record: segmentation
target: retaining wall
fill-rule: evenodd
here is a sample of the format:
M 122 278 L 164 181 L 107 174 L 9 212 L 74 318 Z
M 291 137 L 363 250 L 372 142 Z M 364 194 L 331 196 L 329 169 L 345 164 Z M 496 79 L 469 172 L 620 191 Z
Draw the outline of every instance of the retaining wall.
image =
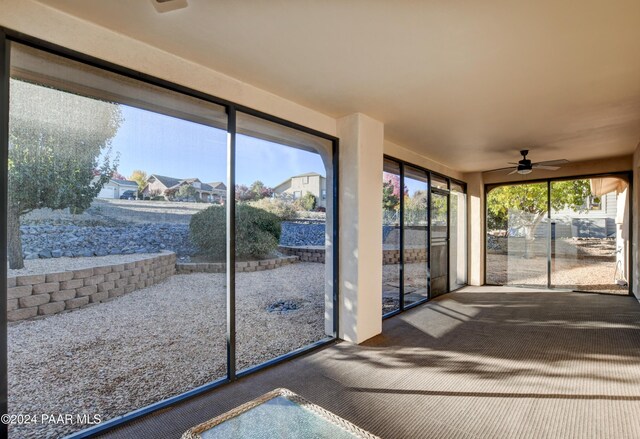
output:
M 279 246 L 279 250 L 282 254 L 297 256 L 301 262 L 312 262 L 325 263 L 325 247 L 315 247 L 299 246 L 293 247 L 283 246 Z M 405 263 L 413 263 L 426 262 L 428 259 L 427 249 L 423 247 L 418 247 L 414 248 L 405 248 Z M 400 260 L 400 251 L 397 249 L 383 249 L 383 264 L 388 265 L 399 264 Z
M 126 263 L 73 270 L 48 274 L 28 275 L 7 278 L 8 285 L 7 294 L 7 319 L 11 322 L 55 314 L 109 300 L 158 283 L 176 273 L 176 253 L 165 253 L 157 256 Z
M 286 256 L 286 257 L 255 261 L 236 262 L 236 272 L 252 272 L 268 270 L 277 268 L 297 262 L 299 259 L 295 256 Z M 176 263 L 176 273 L 179 274 L 204 273 L 226 273 L 226 263 Z
M 278 249 L 281 253 L 292 256 L 298 257 L 301 262 L 312 262 L 325 263 L 325 247 L 299 246 L 279 246 Z

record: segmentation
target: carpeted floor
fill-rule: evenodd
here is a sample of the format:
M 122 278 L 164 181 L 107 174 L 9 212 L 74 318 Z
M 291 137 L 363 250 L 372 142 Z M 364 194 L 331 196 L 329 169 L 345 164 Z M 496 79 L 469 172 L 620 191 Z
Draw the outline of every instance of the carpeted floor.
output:
M 564 292 L 540 292 L 511 288 L 470 287 L 461 291 L 442 296 L 424 305 L 385 321 L 383 334 L 359 346 L 340 343 L 320 351 L 263 371 L 159 413 L 153 414 L 103 436 L 110 438 L 178 438 L 183 431 L 277 387 L 286 387 L 382 438 L 640 438 L 640 305 L 635 298 Z

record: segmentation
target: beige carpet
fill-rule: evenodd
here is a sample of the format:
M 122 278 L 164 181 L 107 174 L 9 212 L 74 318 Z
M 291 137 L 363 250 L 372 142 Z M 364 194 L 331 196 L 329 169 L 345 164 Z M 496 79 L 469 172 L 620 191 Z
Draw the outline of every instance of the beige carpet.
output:
M 277 387 L 286 387 L 371 432 L 385 438 L 640 438 L 640 305 L 634 298 L 564 292 L 540 292 L 510 288 L 468 288 L 444 296 L 413 310 L 385 321 L 383 334 L 360 346 L 343 343 L 269 369 L 106 434 L 110 438 L 177 438 L 184 430 Z

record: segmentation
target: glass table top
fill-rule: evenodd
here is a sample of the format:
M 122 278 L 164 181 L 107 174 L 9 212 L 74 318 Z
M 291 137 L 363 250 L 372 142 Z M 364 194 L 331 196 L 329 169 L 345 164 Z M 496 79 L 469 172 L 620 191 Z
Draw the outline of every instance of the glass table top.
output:
M 295 394 L 285 389 L 278 389 L 251 402 L 237 408 L 219 417 L 195 427 L 186 432 L 183 438 L 215 439 L 224 438 L 263 439 L 280 438 L 284 439 L 295 438 L 319 438 L 338 439 L 372 438 L 376 437 L 316 405 L 312 404 Z

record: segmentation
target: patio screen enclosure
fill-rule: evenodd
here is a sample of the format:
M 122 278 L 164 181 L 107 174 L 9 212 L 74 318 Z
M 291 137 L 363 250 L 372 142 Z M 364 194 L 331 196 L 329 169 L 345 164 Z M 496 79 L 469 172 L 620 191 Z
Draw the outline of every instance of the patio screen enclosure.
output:
M 630 256 L 629 247 L 631 240 L 629 197 L 631 183 L 629 174 L 620 173 L 488 186 L 486 190 L 486 283 L 492 285 L 512 285 L 553 288 L 616 294 L 629 294 L 630 276 Z
M 10 437 L 74 435 L 86 437 L 334 340 L 337 332 L 337 170 L 338 138 L 211 96 L 8 31 L 0 31 L 0 156 L 2 160 L 2 243 L 10 252 L 2 252 L 0 288 L 9 294 L 0 307 L 1 413 L 26 413 L 35 403 L 43 413 L 82 412 L 85 406 L 102 415 L 101 423 L 92 427 L 9 426 Z M 298 174 L 313 174 L 322 186 L 303 193 L 299 201 L 285 184 Z M 128 184 L 136 195 L 120 199 L 100 190 L 103 185 Z M 313 248 L 313 257 L 300 250 Z
M 384 159 L 382 204 L 383 224 L 382 236 L 383 244 L 383 283 L 382 287 L 383 315 L 389 316 L 442 294 L 462 287 L 467 283 L 466 197 L 464 184 L 452 179 L 390 157 Z

